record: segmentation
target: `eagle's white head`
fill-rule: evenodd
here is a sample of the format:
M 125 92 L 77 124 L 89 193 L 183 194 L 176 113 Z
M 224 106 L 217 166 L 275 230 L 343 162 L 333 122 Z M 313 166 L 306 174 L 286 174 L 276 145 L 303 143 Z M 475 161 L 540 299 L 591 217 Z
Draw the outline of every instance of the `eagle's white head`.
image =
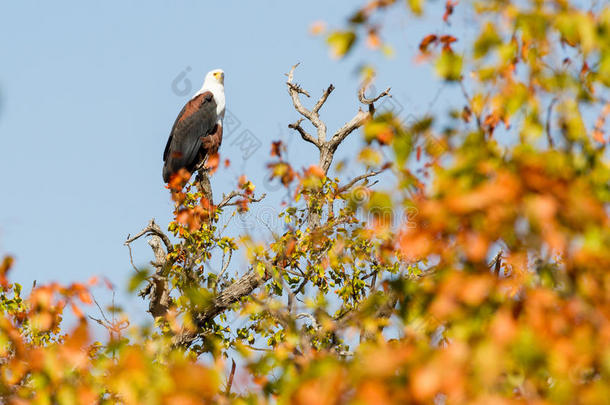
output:
M 207 91 L 211 91 L 214 96 L 215 101 L 217 105 L 217 114 L 220 120 L 224 119 L 225 109 L 224 78 L 224 71 L 220 69 L 216 69 L 207 73 L 202 88 L 196 93 L 194 97 Z

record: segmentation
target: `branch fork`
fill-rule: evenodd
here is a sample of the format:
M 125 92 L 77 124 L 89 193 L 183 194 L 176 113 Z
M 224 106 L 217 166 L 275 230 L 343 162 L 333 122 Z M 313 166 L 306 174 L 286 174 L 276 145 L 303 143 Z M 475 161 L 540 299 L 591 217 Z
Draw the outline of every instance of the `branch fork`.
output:
M 326 174 L 330 168 L 335 152 L 340 144 L 355 130 L 364 125 L 366 121 L 374 116 L 375 110 L 374 103 L 385 97 L 390 97 L 390 87 L 380 94 L 372 98 L 366 98 L 365 93 L 372 81 L 370 80 L 365 81 L 358 94 L 359 101 L 364 105 L 368 106 L 368 111 L 359 110 L 354 117 L 335 132 L 329 140 L 327 140 L 327 127 L 320 117 L 320 111 L 330 95 L 335 89 L 334 85 L 330 84 L 324 91 L 322 95 L 311 110 L 304 106 L 299 96 L 302 94 L 310 98 L 310 94 L 299 85 L 294 83 L 294 73 L 299 64 L 295 64 L 287 75 L 287 88 L 295 109 L 303 116 L 301 118 L 287 127 L 296 131 L 306 141 L 313 144 L 318 148 L 320 156 L 319 162 L 319 166 Z M 316 130 L 316 136 L 309 133 L 301 125 L 304 120 L 308 121 L 313 125 Z

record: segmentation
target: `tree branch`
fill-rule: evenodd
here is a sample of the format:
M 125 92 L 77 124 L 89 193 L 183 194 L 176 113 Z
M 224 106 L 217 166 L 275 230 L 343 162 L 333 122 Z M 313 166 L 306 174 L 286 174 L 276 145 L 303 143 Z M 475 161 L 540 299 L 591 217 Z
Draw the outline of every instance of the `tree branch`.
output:
M 147 286 L 138 294 L 142 297 L 150 296 L 149 311 L 155 318 L 166 315 L 170 305 L 170 298 L 167 277 L 165 273 L 167 262 L 167 252 L 163 249 L 162 242 L 165 246 L 168 253 L 173 252 L 173 246 L 168 236 L 164 234 L 152 218 L 147 227 L 133 237 L 128 237 L 124 244 L 129 248 L 131 258 L 131 249 L 130 244 L 142 236 L 149 234 L 154 235 L 148 242 L 152 249 L 155 256 L 155 261 L 153 264 L 157 269 L 156 273 L 152 276 Z
M 330 84 L 328 88 L 325 90 L 323 94 L 314 107 L 312 111 L 315 115 L 319 113 L 319 111 L 326 101 L 331 93 L 333 92 L 335 88 L 333 84 Z
M 305 141 L 309 142 L 313 144 L 317 147 L 319 148 L 320 146 L 316 139 L 310 134 L 302 128 L 300 124 L 303 120 L 303 117 L 296 122 L 288 125 L 289 128 L 297 131 Z
M 309 110 L 304 107 L 299 97 L 299 94 L 303 94 L 309 97 L 309 94 L 298 85 L 293 83 L 294 71 L 299 64 L 295 64 L 291 69 L 287 76 L 288 76 L 287 84 L 289 93 L 292 99 L 295 109 L 304 117 L 311 122 L 313 126 L 317 129 L 317 139 L 318 145 L 326 141 L 326 125 L 320 118 L 318 112 L 330 94 L 334 89 L 334 85 L 330 85 L 329 87 L 316 104 L 313 110 Z
M 371 106 L 372 105 L 376 102 L 382 98 L 387 96 L 391 98 L 390 92 L 391 88 L 388 88 L 377 96 L 376 96 L 371 99 L 365 97 L 365 93 L 370 84 L 371 80 L 367 80 L 360 89 L 358 94 L 359 100 L 362 104 Z
M 547 140 L 551 149 L 554 148 L 554 142 L 551 133 L 551 120 L 552 110 L 554 105 L 558 100 L 557 98 L 553 98 L 550 103 L 547 110 L 547 114 L 545 128 L 546 132 Z
M 358 176 L 353 179 L 345 185 L 340 187 L 337 191 L 335 195 L 337 195 L 347 191 L 352 187 L 358 182 L 369 178 L 377 175 L 381 173 L 386 170 L 387 170 L 387 167 L 384 167 L 384 168 L 361 175 Z
M 148 234 L 152 234 L 160 238 L 169 253 L 173 252 L 173 246 L 169 238 L 161 229 L 155 222 L 153 218 L 145 228 L 133 237 L 128 236 L 126 241 L 124 243 L 126 246 L 143 236 Z
M 371 79 L 365 81 L 359 90 L 358 95 L 359 101 L 363 104 L 368 106 L 368 112 L 366 112 L 359 110 L 357 114 L 334 134 L 330 142 L 330 147 L 332 154 L 336 150 L 339 144 L 349 135 L 355 130 L 362 126 L 368 119 L 372 118 L 375 112 L 374 103 L 384 97 L 391 97 L 389 88 L 373 98 L 366 98 L 365 93 L 371 83 Z
M 250 271 L 227 287 L 216 296 L 206 309 L 194 316 L 198 331 L 194 331 L 189 328 L 183 328 L 181 332 L 175 336 L 172 341 L 173 346 L 178 346 L 187 347 L 198 337 L 205 326 L 205 324 L 243 298 L 249 295 L 270 277 L 267 273 L 261 278 L 256 271 Z
M 335 151 L 340 143 L 344 141 L 345 138 L 355 130 L 362 126 L 371 116 L 370 113 L 359 110 L 357 114 L 349 121 L 336 131 L 331 140 L 330 145 L 333 152 Z
M 250 203 L 255 202 L 259 202 L 266 197 L 266 194 L 263 194 L 258 198 L 242 193 L 236 191 L 232 191 L 227 196 L 223 195 L 223 200 L 215 208 L 222 208 L 227 206 L 238 205 L 240 202 L 232 202 L 232 199 L 236 197 L 241 197 L 248 200 Z

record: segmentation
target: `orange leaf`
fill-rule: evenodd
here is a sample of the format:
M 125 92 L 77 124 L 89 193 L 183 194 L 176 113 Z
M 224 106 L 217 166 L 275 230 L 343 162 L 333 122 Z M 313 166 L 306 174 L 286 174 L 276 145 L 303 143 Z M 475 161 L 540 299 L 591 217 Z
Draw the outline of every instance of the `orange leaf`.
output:
M 11 267 L 12 267 L 14 260 L 11 256 L 5 256 L 0 266 L 0 284 L 3 288 L 7 288 L 9 285 L 8 280 L 6 276 Z
M 445 6 L 445 12 L 443 16 L 443 21 L 447 23 L 450 16 L 453 14 L 454 8 L 459 2 L 459 0 L 453 1 L 451 0 L 447 0 Z
M 285 149 L 282 141 L 280 140 L 272 142 L 271 149 L 271 156 L 276 156 L 281 159 L 281 155 L 283 150 Z
M 381 40 L 379 36 L 376 31 L 372 30 L 368 33 L 367 40 L 367 46 L 372 49 L 378 49 L 381 45 Z
M 319 178 L 322 179 L 325 177 L 325 173 L 324 172 L 319 166 L 315 165 L 311 165 L 306 172 L 306 175 L 314 176 Z
M 310 34 L 314 35 L 318 35 L 322 34 L 325 30 L 326 26 L 325 22 L 321 21 L 317 21 L 313 23 L 312 23 L 309 29 Z
M 420 368 L 415 371 L 411 383 L 411 390 L 414 396 L 417 400 L 424 401 L 431 400 L 441 387 L 441 379 L 440 370 L 435 370 L 432 366 L 428 365 Z
M 425 53 L 429 50 L 427 50 L 428 46 L 432 44 L 437 42 L 438 38 L 435 34 L 430 34 L 425 37 L 424 37 L 420 43 L 419 48 L 419 50 L 423 53 Z
M 71 303 L 71 308 L 75 316 L 79 318 L 80 319 L 84 318 L 83 312 L 82 312 L 78 306 L 73 303 Z

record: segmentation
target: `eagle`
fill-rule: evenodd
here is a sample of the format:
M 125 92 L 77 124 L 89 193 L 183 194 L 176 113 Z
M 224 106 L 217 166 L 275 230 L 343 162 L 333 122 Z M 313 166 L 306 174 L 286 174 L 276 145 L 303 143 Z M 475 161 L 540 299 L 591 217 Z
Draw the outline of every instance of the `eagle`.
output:
M 224 73 L 220 68 L 207 73 L 202 87 L 186 104 L 181 110 L 172 127 L 163 155 L 164 164 L 162 173 L 164 182 L 168 183 L 174 174 L 184 168 L 191 174 L 206 157 L 216 154 L 221 143 L 223 131 L 223 120 L 225 112 Z

